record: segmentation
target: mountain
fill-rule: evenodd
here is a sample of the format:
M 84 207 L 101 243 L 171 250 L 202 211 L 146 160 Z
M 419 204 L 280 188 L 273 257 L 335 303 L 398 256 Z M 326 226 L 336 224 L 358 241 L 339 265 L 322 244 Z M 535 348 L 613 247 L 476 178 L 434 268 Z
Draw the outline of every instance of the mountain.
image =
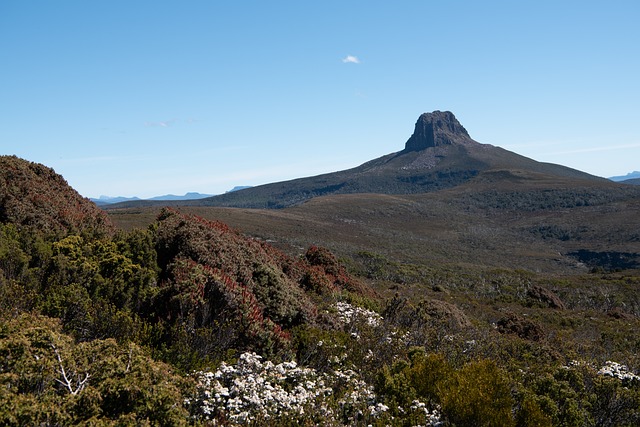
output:
M 550 177 L 596 182 L 606 180 L 580 171 L 559 165 L 539 162 L 498 147 L 477 142 L 471 138 L 466 130 L 451 112 L 434 111 L 422 114 L 416 122 L 413 133 L 407 141 L 403 150 L 372 160 L 352 169 L 310 177 L 263 185 L 182 204 L 193 206 L 213 206 L 259 208 L 281 208 L 297 205 L 315 197 L 339 194 L 373 193 L 382 194 L 418 194 L 452 188 L 473 180 L 517 180 Z M 119 207 L 149 205 L 148 201 L 117 205 Z
M 615 176 L 607 178 L 609 179 L 616 182 L 620 182 L 629 180 L 634 179 L 640 179 L 640 171 L 634 171 L 622 176 Z
M 209 194 L 204 194 L 196 192 L 189 192 L 182 196 L 180 196 L 171 194 L 160 196 L 153 197 L 147 200 L 166 200 L 170 201 L 181 200 L 195 200 L 214 196 Z
M 125 202 L 146 200 L 159 201 L 193 200 L 205 198 L 214 196 L 210 194 L 204 194 L 196 192 L 189 192 L 182 196 L 170 194 L 160 196 L 156 196 L 148 199 L 142 199 L 138 197 L 125 197 L 119 196 L 115 197 L 105 196 L 104 195 L 99 198 L 90 198 L 96 205 L 101 206 Z
M 409 260 L 421 265 L 450 264 L 500 267 L 568 273 L 595 268 L 612 269 L 640 266 L 639 226 L 640 187 L 620 184 L 559 165 L 538 162 L 503 149 L 475 141 L 451 112 L 435 112 L 421 115 L 403 150 L 371 161 L 350 170 L 261 186 L 181 205 L 182 209 L 210 218 L 220 219 L 253 235 L 294 247 L 303 247 L 309 242 L 331 248 L 348 257 L 364 248 L 394 259 Z M 154 217 L 152 211 L 136 210 L 132 218 L 122 209 L 112 217 L 126 225 L 138 221 L 144 226 L 143 216 Z M 243 209 L 230 210 L 225 207 L 239 207 Z
M 525 176 L 531 179 L 548 176 L 595 181 L 603 179 L 563 166 L 538 162 L 492 145 L 478 143 L 471 138 L 468 133 L 451 112 L 437 111 L 420 115 L 416 123 L 413 134 L 407 141 L 403 150 L 370 161 L 353 169 L 255 187 L 202 200 L 198 205 L 261 208 L 280 208 L 296 205 L 315 197 L 337 194 L 374 193 L 381 194 L 417 194 L 455 187 L 471 180 L 504 178 L 519 179 Z
M 640 185 L 640 178 L 635 178 L 633 179 L 628 179 L 620 182 L 624 184 L 636 185 Z
M 118 196 L 114 197 L 102 195 L 98 198 L 88 198 L 97 205 L 100 206 L 116 203 L 141 200 L 140 198 L 136 197 L 128 197 Z

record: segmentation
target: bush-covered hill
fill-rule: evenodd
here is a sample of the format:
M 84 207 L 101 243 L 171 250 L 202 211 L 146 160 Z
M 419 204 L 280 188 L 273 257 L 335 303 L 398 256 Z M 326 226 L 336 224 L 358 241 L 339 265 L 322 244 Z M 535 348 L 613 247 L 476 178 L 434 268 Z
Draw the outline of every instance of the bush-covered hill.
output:
M 361 250 L 353 260 L 340 260 L 328 249 L 312 245 L 293 256 L 217 221 L 170 209 L 161 210 L 148 227 L 112 232 L 91 222 L 63 223 L 57 211 L 25 196 L 21 210 L 29 216 L 4 215 L 0 224 L 0 424 L 11 426 L 34 425 L 417 425 L 532 426 L 637 425 L 640 420 L 639 331 L 638 277 L 633 271 L 571 277 L 552 277 L 505 269 L 472 270 L 446 269 L 389 259 L 375 251 Z M 20 184 L 24 195 L 35 191 L 30 185 L 48 186 L 35 177 Z M 0 201 L 12 200 L 6 187 L 1 187 Z M 35 227 L 22 217 L 38 218 L 38 223 L 54 225 Z M 74 191 L 61 185 L 63 198 Z M 79 200 L 79 212 L 92 211 Z M 76 212 L 66 212 L 72 218 L 84 218 Z
M 14 156 L 0 156 L 0 222 L 14 224 L 53 233 L 94 233 L 103 234 L 113 231 L 112 227 L 105 214 L 92 203 L 78 194 L 74 189 L 69 186 L 62 176 L 56 174 L 54 170 L 43 165 L 27 161 Z

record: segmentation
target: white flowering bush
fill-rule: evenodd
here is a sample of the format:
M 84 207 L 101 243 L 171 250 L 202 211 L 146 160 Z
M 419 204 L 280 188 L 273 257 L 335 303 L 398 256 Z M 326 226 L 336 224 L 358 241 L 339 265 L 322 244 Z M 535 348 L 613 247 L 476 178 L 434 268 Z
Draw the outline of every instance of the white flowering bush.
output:
M 201 371 L 193 373 L 197 384 L 197 394 L 185 402 L 196 419 L 226 423 L 232 425 L 262 424 L 277 425 L 305 424 L 338 425 L 371 424 L 382 425 L 398 423 L 398 417 L 412 425 L 437 426 L 442 422 L 438 410 L 430 411 L 426 405 L 416 400 L 402 408 L 396 402 L 391 410 L 382 397 L 376 395 L 374 389 L 354 367 L 378 360 L 381 350 L 403 344 L 406 339 L 405 334 L 386 328 L 382 316 L 372 311 L 339 301 L 335 306 L 338 320 L 345 326 L 345 332 L 352 337 L 342 344 L 334 341 L 328 334 L 329 344 L 319 339 L 309 347 L 313 357 L 324 354 L 323 362 L 313 365 L 320 370 L 298 365 L 294 360 L 275 364 L 254 353 L 242 353 L 235 364 L 222 363 L 216 371 Z M 377 345 L 375 355 L 369 344 Z M 352 348 L 348 341 L 355 344 L 356 340 L 360 343 Z M 372 380 L 371 372 L 362 371 Z
M 637 375 L 630 371 L 627 366 L 616 362 L 611 361 L 607 361 L 603 367 L 598 371 L 598 374 L 613 377 L 622 380 L 635 381 L 640 380 L 640 376 Z
M 201 371 L 195 374 L 198 385 L 198 396 L 189 402 L 193 407 L 197 416 L 205 419 L 224 418 L 234 424 L 244 424 L 261 419 L 267 420 L 287 415 L 303 415 L 310 406 L 332 394 L 332 390 L 314 370 L 297 366 L 296 362 L 284 362 L 277 365 L 269 361 L 262 362 L 262 357 L 252 353 L 243 353 L 234 366 L 223 362 L 216 372 Z
M 424 417 L 420 425 L 425 426 L 437 427 L 443 425 L 439 409 L 430 410 L 425 403 L 418 400 L 414 400 L 409 408 L 412 413 L 413 419 Z
M 577 368 L 585 366 L 591 369 L 597 369 L 597 375 L 607 376 L 625 381 L 640 381 L 640 377 L 629 370 L 628 366 L 612 361 L 606 361 L 604 366 L 598 369 L 596 365 L 583 361 L 573 360 L 563 367 L 565 369 Z
M 191 409 L 195 418 L 207 420 L 223 420 L 233 425 L 242 425 L 260 423 L 295 423 L 294 420 L 315 422 L 324 425 L 351 425 L 359 422 L 390 419 L 387 406 L 377 400 L 373 387 L 364 382 L 355 371 L 348 369 L 336 369 L 329 373 L 319 373 L 313 369 L 298 366 L 294 361 L 275 364 L 254 353 L 243 353 L 234 366 L 223 362 L 216 372 L 200 371 L 194 374 L 197 381 L 197 395 L 185 402 Z M 429 412 L 423 403 L 416 401 L 411 407 L 401 411 L 420 415 L 423 425 L 436 426 L 440 421 L 438 412 Z
M 351 323 L 357 320 L 363 320 L 370 326 L 378 326 L 381 324 L 382 318 L 379 314 L 367 309 L 357 307 L 345 302 L 337 302 L 336 307 L 339 319 L 344 323 Z

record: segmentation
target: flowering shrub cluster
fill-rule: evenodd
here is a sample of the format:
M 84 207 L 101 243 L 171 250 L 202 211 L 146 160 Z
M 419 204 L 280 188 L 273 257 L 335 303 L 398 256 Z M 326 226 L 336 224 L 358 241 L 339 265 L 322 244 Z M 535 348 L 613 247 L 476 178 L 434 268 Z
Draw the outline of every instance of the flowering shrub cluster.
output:
M 383 318 L 378 313 L 359 307 L 357 307 L 345 302 L 337 302 L 336 307 L 339 318 L 343 323 L 348 324 L 358 320 L 363 320 L 370 326 L 379 326 Z
M 597 374 L 599 375 L 612 377 L 623 381 L 627 380 L 629 381 L 640 380 L 640 377 L 629 370 L 628 366 L 612 361 L 606 361 L 604 366 L 598 369 Z M 567 365 L 562 368 L 569 369 L 582 367 L 586 367 L 594 370 L 598 367 L 592 363 L 576 360 L 572 360 Z
M 153 309 L 150 313 L 164 331 L 156 336 L 162 337 L 163 345 L 180 360 L 179 365 L 186 370 L 197 370 L 208 364 L 197 361 L 224 360 L 226 351 L 232 349 L 242 352 L 251 350 L 267 356 L 287 352 L 291 343 L 289 339 L 292 328 L 315 323 L 318 315 L 317 296 L 334 296 L 339 292 L 351 292 L 347 289 L 364 290 L 358 280 L 352 278 L 328 250 L 312 246 L 304 257 L 293 258 L 262 242 L 246 237 L 222 223 L 205 219 L 170 209 L 165 209 L 160 213 L 154 233 L 160 279 L 158 291 L 153 293 L 149 306 L 164 307 L 159 318 Z M 186 348 L 192 351 L 192 356 L 183 357 Z
M 349 425 L 359 422 L 389 419 L 389 407 L 378 400 L 372 387 L 362 380 L 354 370 L 338 368 L 329 373 L 320 373 L 313 369 L 299 366 L 293 361 L 276 364 L 270 361 L 263 361 L 261 356 L 248 352 L 242 354 L 235 366 L 223 362 L 216 372 L 201 371 L 194 373 L 197 383 L 197 397 L 185 400 L 196 418 L 208 420 L 225 420 L 233 425 L 266 422 L 277 422 L 281 420 L 303 420 L 326 425 Z M 420 416 L 420 420 L 431 426 L 439 425 L 440 419 L 437 411 L 430 412 L 425 404 L 415 400 L 408 409 L 398 408 L 401 412 Z
M 628 381 L 640 380 L 640 376 L 637 375 L 630 371 L 627 366 L 616 362 L 611 361 L 607 361 L 603 367 L 598 371 L 598 374 L 603 375 L 609 376 L 623 380 L 630 380 Z
M 252 353 L 243 353 L 234 367 L 223 362 L 216 372 L 201 371 L 196 373 L 198 388 L 198 397 L 191 402 L 196 415 L 206 419 L 225 418 L 232 423 L 241 424 L 262 419 L 267 420 L 285 415 L 305 415 L 305 409 L 324 397 L 330 395 L 332 391 L 313 370 L 299 367 L 295 362 L 284 362 L 276 365 L 269 361 L 262 362 L 262 357 Z

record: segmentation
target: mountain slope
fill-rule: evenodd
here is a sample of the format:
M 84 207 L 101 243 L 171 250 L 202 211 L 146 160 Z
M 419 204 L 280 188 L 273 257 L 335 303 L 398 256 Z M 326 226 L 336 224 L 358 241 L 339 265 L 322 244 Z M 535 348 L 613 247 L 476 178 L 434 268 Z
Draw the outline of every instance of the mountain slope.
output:
M 416 194 L 441 190 L 454 187 L 492 171 L 501 170 L 527 175 L 531 180 L 543 175 L 593 181 L 605 180 L 582 172 L 559 165 L 538 162 L 492 145 L 479 143 L 473 140 L 451 112 L 435 111 L 421 115 L 416 123 L 414 132 L 406 143 L 404 150 L 377 158 L 352 169 L 310 177 L 268 184 L 191 202 L 180 202 L 180 206 L 218 206 L 260 208 L 282 208 L 296 205 L 315 197 L 336 194 L 374 193 L 383 194 Z M 137 202 L 133 204 L 120 204 L 115 207 L 153 205 L 147 202 Z
M 635 179 L 630 179 L 622 181 L 620 182 L 624 184 L 636 185 L 640 185 L 640 178 L 633 178 Z
M 429 266 L 446 265 L 456 269 L 474 266 L 481 268 L 508 268 L 566 274 L 590 271 L 593 262 L 581 264 L 584 251 L 600 256 L 603 268 L 610 269 L 605 258 L 619 254 L 631 254 L 634 265 L 640 266 L 640 187 L 595 181 L 551 177 L 532 179 L 526 176 L 497 171 L 462 185 L 442 191 L 408 195 L 352 194 L 321 196 L 299 205 L 281 209 L 247 209 L 211 207 L 182 207 L 181 210 L 207 218 L 220 220 L 292 253 L 311 244 L 327 247 L 340 256 L 357 258 L 361 251 L 376 253 L 389 259 Z M 113 222 L 124 228 L 143 227 L 154 220 L 158 208 L 109 210 Z

